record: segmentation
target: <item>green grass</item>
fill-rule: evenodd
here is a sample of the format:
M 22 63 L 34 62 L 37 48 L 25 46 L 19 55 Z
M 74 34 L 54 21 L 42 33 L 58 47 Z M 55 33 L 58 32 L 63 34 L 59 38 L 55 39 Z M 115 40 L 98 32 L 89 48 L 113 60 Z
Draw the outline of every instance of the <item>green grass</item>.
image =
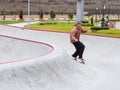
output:
M 44 25 L 40 25 L 40 23 L 30 25 L 31 28 L 43 30 L 48 30 L 59 31 L 66 32 L 70 32 L 70 30 L 74 27 L 75 23 L 73 22 L 69 23 L 69 21 L 67 22 L 59 21 L 61 22 L 56 21 L 58 22 L 55 21 L 53 22 L 48 21 L 48 22 L 41 23 Z
M 120 37 L 120 30 L 116 29 L 111 29 L 109 30 L 100 30 L 95 32 L 89 33 L 91 34 L 95 34 L 108 36 L 115 36 Z
M 11 24 L 18 23 L 18 21 L 14 21 L 4 20 L 2 21 L 0 21 L 0 24 Z
M 47 30 L 58 31 L 62 32 L 60 31 L 65 32 L 70 32 L 73 27 L 75 26 L 75 21 L 71 21 L 69 24 L 69 21 L 44 21 L 46 22 L 42 23 L 44 25 L 40 25 L 40 23 L 34 24 L 33 23 L 30 27 L 35 29 L 42 30 Z M 100 30 L 95 32 L 91 32 L 87 34 L 95 34 L 109 36 L 117 36 L 118 37 L 119 36 L 120 38 L 120 30 L 116 29 L 112 29 L 108 30 Z M 89 26 L 83 26 L 83 29 L 88 30 L 90 30 L 91 27 Z
M 43 21 L 41 25 L 40 23 L 30 25 L 30 27 L 38 30 L 50 30 L 55 31 L 66 32 L 70 32 L 71 30 L 75 25 L 75 21 L 44 21 L 44 23 Z M 101 30 L 94 32 L 87 33 L 90 34 L 95 34 L 109 36 L 115 36 L 120 37 L 120 30 L 116 29 L 112 29 L 108 30 Z M 9 24 L 20 23 L 17 21 L 12 21 L 6 20 L 4 21 L 0 21 L 0 24 Z M 91 28 L 90 26 L 83 26 L 83 29 L 88 30 L 92 29 Z

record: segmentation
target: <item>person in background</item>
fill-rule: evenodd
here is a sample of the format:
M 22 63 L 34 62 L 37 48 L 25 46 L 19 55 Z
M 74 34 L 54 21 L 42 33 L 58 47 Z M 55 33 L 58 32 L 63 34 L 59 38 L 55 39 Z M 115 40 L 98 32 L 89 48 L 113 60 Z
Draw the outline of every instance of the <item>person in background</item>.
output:
M 80 60 L 81 63 L 85 64 L 85 60 L 83 58 L 83 54 L 85 47 L 85 45 L 80 41 L 80 37 L 81 33 L 86 33 L 87 31 L 88 30 L 83 30 L 81 26 L 81 23 L 77 23 L 75 27 L 71 30 L 70 35 L 70 40 L 71 42 L 74 46 L 76 50 L 73 54 L 73 56 L 72 54 L 73 59 L 77 61 L 77 60 Z M 77 58 L 78 56 L 78 59 Z

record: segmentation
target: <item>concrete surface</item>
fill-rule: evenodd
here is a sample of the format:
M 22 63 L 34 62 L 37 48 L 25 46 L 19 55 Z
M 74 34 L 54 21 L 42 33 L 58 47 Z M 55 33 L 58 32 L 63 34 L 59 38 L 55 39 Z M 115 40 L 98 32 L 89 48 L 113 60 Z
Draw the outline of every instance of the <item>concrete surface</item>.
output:
M 44 55 L 48 54 L 53 51 L 52 46 L 45 44 L 41 42 L 36 42 L 28 40 L 20 39 L 6 36 L 2 36 L 1 34 L 0 39 L 0 63 L 10 62 L 20 60 L 28 59 L 36 57 L 44 56 Z
M 86 46 L 86 48 L 84 54 L 84 60 L 85 58 L 87 64 L 83 65 L 71 59 L 71 55 L 74 51 L 75 50 L 72 44 L 70 43 L 69 38 L 69 34 L 65 33 L 50 32 L 40 31 L 35 31 L 26 29 L 12 28 L 14 27 L 4 26 L 0 25 L 0 35 L 3 35 L 22 39 L 27 40 L 31 40 L 37 42 L 42 42 L 46 43 L 54 48 L 54 50 L 50 53 L 46 55 L 34 58 L 20 62 L 16 62 L 3 64 L 0 64 L 0 90 L 119 90 L 120 86 L 120 69 L 120 58 L 119 54 L 120 50 L 120 39 L 116 38 L 112 38 L 102 37 L 83 35 L 81 36 L 81 40 Z M 43 48 L 41 48 L 37 45 L 40 49 L 37 50 L 37 47 L 32 42 L 26 42 L 28 43 L 32 46 L 36 47 L 35 48 L 29 57 L 33 54 L 35 53 L 39 54 L 39 50 Z M 24 41 L 19 41 L 24 45 L 21 45 L 21 49 L 25 44 L 25 46 L 29 46 Z M 2 47 L 3 46 L 7 44 L 12 41 L 9 41 L 4 44 L 2 44 Z M 13 52 L 17 52 L 13 44 L 13 48 L 12 46 L 10 47 L 16 51 Z M 14 56 L 21 56 L 20 52 Z M 43 50 L 49 50 L 50 47 L 48 47 Z M 26 52 L 28 47 L 25 47 L 24 50 Z M 18 42 L 18 39 L 13 42 Z M 17 47 L 19 48 L 19 42 Z M 45 46 L 47 45 L 43 45 L 43 47 Z M 5 39 L 0 39 L 3 40 Z M 37 54 L 33 55 L 34 56 Z M 1 47 L 1 43 L 0 46 Z

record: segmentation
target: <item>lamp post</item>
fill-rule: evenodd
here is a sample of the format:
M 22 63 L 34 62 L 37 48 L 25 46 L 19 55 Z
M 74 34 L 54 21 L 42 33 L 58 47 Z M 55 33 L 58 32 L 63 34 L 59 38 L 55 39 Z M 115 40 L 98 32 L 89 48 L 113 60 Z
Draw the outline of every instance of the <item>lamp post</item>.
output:
M 108 18 L 110 14 L 110 0 L 108 3 Z
M 98 11 L 98 7 L 96 7 L 96 23 L 97 21 L 97 17 Z
M 39 21 L 40 19 L 40 0 L 39 1 L 39 8 L 38 15 L 39 13 L 38 17 L 39 15 Z
M 76 14 L 77 20 L 76 22 L 81 22 L 83 20 L 84 12 L 84 0 L 77 0 L 77 8 L 76 12 L 77 16 Z
M 28 0 L 28 28 L 30 28 L 30 0 Z
M 103 9 L 103 16 L 105 16 L 105 12 L 106 6 L 104 4 Z
M 105 17 L 105 8 L 106 8 L 104 4 L 105 2 L 106 1 L 102 0 L 102 7 L 103 7 L 102 11 L 102 15 L 101 26 L 104 27 Z

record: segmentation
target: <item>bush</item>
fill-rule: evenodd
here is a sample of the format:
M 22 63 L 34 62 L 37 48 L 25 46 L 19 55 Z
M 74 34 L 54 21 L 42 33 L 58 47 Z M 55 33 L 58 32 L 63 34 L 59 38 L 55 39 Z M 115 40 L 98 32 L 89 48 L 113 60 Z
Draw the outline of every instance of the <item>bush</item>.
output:
M 109 30 L 109 27 L 91 27 L 92 32 L 93 31 L 104 30 Z
M 42 21 L 43 17 L 43 11 L 41 10 L 39 14 L 39 17 Z
M 53 20 L 56 16 L 55 12 L 52 10 L 51 10 L 50 14 L 50 18 Z
M 69 13 L 68 16 L 71 21 L 73 18 L 73 13 Z
M 92 24 L 88 23 L 82 23 L 82 26 L 94 26 Z
M 84 23 L 89 23 L 89 21 L 85 20 L 80 22 Z
M 23 11 L 21 9 L 19 13 L 19 17 L 22 21 L 23 17 Z
M 53 25 L 57 24 L 57 22 L 41 22 L 40 25 Z
M 6 12 L 4 8 L 1 12 L 2 16 L 3 14 L 3 19 L 1 20 L 5 20 L 6 16 Z
M 40 25 L 44 25 L 44 23 L 40 23 Z

